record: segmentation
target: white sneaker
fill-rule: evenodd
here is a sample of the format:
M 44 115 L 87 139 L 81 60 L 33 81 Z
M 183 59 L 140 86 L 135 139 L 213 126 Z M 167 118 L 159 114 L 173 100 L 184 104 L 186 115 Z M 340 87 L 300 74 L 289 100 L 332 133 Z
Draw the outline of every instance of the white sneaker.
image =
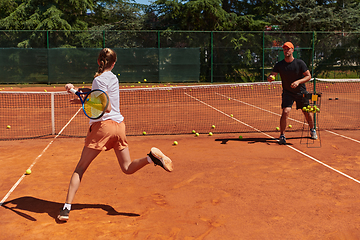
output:
M 165 170 L 169 172 L 173 171 L 173 164 L 170 158 L 166 156 L 157 148 L 153 147 L 148 155 L 151 159 L 155 165 L 155 166 L 158 165 L 165 169 Z
M 318 137 L 315 129 L 310 129 L 310 135 L 311 139 L 315 139 L 314 140 L 318 139 Z

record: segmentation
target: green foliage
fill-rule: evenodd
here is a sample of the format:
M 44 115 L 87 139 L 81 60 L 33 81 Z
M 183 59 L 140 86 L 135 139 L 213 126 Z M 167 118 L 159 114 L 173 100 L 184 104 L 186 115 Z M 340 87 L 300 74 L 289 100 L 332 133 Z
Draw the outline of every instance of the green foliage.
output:
M 15 2 L 7 1 L 1 3 L 0 6 L 2 11 L 0 11 L 2 17 L 0 20 L 0 29 L 13 30 L 72 30 L 87 29 L 87 25 L 84 20 L 87 11 L 92 9 L 94 3 L 90 0 L 53 0 L 55 1 L 47 0 L 24 0 Z M 2 10 L 4 6 L 9 6 L 11 10 L 7 11 Z
M 166 0 L 157 0 L 148 8 L 145 16 L 147 28 L 156 29 L 187 30 L 214 31 L 248 30 L 262 30 L 267 23 L 267 22 L 260 20 L 256 20 L 253 15 L 242 16 L 230 11 L 227 11 L 222 7 L 224 3 L 220 0 L 192 0 L 188 1 Z
M 269 12 L 268 16 L 270 23 L 281 26 L 281 30 L 288 31 L 355 31 L 359 29 L 360 23 L 360 5 L 358 1 L 353 1 L 350 3 L 339 4 L 338 1 L 326 1 L 304 0 L 296 0 L 292 1 L 285 1 L 288 3 L 283 7 L 283 11 L 276 13 Z

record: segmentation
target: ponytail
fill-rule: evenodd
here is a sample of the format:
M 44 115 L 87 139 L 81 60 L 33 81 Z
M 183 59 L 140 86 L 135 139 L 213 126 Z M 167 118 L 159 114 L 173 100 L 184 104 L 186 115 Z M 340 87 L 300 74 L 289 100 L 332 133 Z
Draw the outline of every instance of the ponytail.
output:
M 94 78 L 100 76 L 105 70 L 109 68 L 115 63 L 117 59 L 117 55 L 116 54 L 112 49 L 108 48 L 105 48 L 100 51 L 97 62 L 98 62 L 99 68 L 98 66 L 98 70 L 94 76 Z

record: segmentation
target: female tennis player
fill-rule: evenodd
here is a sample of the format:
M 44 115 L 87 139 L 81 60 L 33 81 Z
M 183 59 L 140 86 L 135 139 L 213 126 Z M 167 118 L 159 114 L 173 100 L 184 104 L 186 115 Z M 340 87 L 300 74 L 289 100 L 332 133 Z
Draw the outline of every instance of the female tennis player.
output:
M 167 171 L 171 172 L 173 169 L 173 164 L 170 158 L 164 155 L 160 150 L 154 147 L 150 149 L 150 153 L 145 157 L 131 161 L 125 130 L 124 118 L 120 112 L 119 89 L 118 78 L 111 72 L 116 62 L 117 58 L 116 53 L 111 49 L 105 48 L 100 51 L 97 61 L 99 66 L 98 71 L 95 75 L 92 85 L 92 89 L 100 89 L 107 93 L 109 97 L 109 104 L 110 106 L 102 117 L 96 120 L 90 119 L 90 127 L 88 132 L 80 159 L 72 175 L 69 186 L 66 201 L 57 218 L 61 221 L 67 221 L 69 218 L 69 213 L 71 209 L 71 204 L 79 187 L 83 175 L 90 164 L 102 150 L 107 150 L 114 149 L 116 155 L 120 166 L 122 170 L 125 174 L 132 174 L 148 164 L 153 163 L 162 167 Z M 71 84 L 66 84 L 65 88 L 69 93 L 71 88 L 75 87 Z M 74 103 L 81 102 L 75 100 Z

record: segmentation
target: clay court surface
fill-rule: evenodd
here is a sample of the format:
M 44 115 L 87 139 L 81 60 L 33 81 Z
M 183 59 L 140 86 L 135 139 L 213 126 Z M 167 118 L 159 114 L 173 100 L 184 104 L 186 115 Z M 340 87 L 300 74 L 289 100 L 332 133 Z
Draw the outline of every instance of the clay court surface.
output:
M 103 152 L 97 157 L 86 172 L 72 207 L 68 223 L 57 222 L 56 217 L 65 200 L 69 180 L 80 156 L 84 138 L 65 138 L 52 136 L 39 139 L 8 141 L 0 141 L 0 200 L 10 193 L 0 208 L 0 239 L 186 239 L 199 239 L 360 239 L 360 144 L 359 131 L 328 131 L 320 130 L 321 147 L 319 142 L 302 137 L 299 131 L 286 133 L 289 145 L 277 145 L 278 133 L 238 133 L 195 136 L 191 134 L 184 135 L 134 136 L 128 137 L 131 155 L 133 159 L 145 156 L 153 146 L 158 147 L 174 161 L 174 171 L 170 174 L 158 166 L 149 165 L 132 175 L 122 174 L 113 151 Z M 25 176 L 19 184 L 12 188 L 33 163 L 32 174 Z M 180 144 L 173 146 L 175 140 Z
M 123 174 L 112 151 L 101 153 L 87 171 L 75 199 L 69 221 L 63 224 L 56 221 L 56 216 L 65 199 L 69 179 L 80 155 L 83 139 L 57 138 L 37 161 L 32 170 L 32 174 L 25 177 L 0 208 L 0 221 L 1 239 L 105 239 L 360 239 L 360 184 L 310 159 L 306 154 L 356 179 L 360 179 L 360 160 L 359 143 L 322 131 L 322 148 L 309 148 L 307 144 L 301 144 L 296 133 L 288 137 L 292 147 L 278 145 L 276 141 L 260 133 L 244 135 L 242 140 L 238 140 L 238 135 L 228 134 L 195 137 L 191 135 L 128 137 L 132 158 L 139 158 L 145 155 L 152 146 L 159 146 L 175 163 L 175 172 L 169 173 L 160 168 L 149 165 L 132 176 Z M 11 188 L 52 139 L 36 139 L 1 142 L 0 176 L 1 180 L 0 195 L 5 196 Z M 358 132 L 345 131 L 346 136 L 358 138 Z M 175 139 L 180 143 L 176 146 L 171 145 Z

